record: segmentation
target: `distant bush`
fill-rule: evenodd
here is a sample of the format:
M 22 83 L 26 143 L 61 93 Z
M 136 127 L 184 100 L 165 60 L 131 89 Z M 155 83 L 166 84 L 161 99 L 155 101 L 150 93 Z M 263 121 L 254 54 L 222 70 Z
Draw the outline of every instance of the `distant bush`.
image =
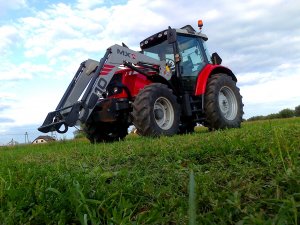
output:
M 295 113 L 294 110 L 290 109 L 286 108 L 288 109 L 284 109 L 279 112 L 279 118 L 289 118 L 294 117 Z
M 274 114 L 270 114 L 265 117 L 265 119 L 274 119 L 281 118 L 279 114 L 280 113 L 272 113 Z
M 300 117 L 300 105 L 299 105 L 295 107 L 294 113 L 296 117 Z
M 282 110 L 278 113 L 273 113 L 266 116 L 259 115 L 259 116 L 250 117 L 250 118 L 246 120 L 249 121 L 266 120 L 273 119 L 286 118 L 290 118 L 295 116 L 300 117 L 300 105 L 296 107 L 295 106 L 295 110 L 289 109 L 287 108 Z
M 261 115 L 259 116 L 250 117 L 247 121 L 254 121 L 266 119 L 264 118 L 266 117 Z

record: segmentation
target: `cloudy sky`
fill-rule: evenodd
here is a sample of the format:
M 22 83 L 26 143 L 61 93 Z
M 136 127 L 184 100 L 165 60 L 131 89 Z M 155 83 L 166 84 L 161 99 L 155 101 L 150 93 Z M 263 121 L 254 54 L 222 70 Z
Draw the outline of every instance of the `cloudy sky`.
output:
M 89 58 L 100 59 L 106 48 L 116 43 L 120 44 L 124 42 L 132 49 L 138 50 L 139 42 L 146 37 L 170 26 L 179 28 L 187 24 L 196 25 L 198 19 L 202 19 L 204 23 L 203 32 L 209 36 L 208 45 L 212 52 L 217 51 L 223 60 L 223 65 L 228 66 L 236 74 L 245 106 L 245 118 L 257 115 L 265 115 L 277 112 L 285 108 L 294 109 L 300 102 L 300 0 L 247 0 L 243 1 L 235 0 L 188 1 L 184 0 L 113 0 L 8 0 L 0 0 L 0 146 L 13 139 L 24 143 L 24 135 L 26 131 L 31 141 L 39 134 L 36 129 L 43 121 L 48 112 L 54 110 L 66 88 L 81 62 Z M 73 135 L 69 133 L 68 137 Z

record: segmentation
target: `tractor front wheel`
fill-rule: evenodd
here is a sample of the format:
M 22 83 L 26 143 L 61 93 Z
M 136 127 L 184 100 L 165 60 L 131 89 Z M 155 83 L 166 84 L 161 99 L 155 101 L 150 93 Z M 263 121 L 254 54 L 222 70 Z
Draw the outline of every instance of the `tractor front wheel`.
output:
M 137 133 L 144 136 L 153 136 L 153 137 L 162 135 L 169 136 L 173 135 L 177 133 L 179 129 L 180 112 L 180 108 L 176 97 L 171 90 L 166 85 L 158 83 L 154 83 L 147 86 L 138 94 L 133 104 L 133 110 L 132 114 L 133 118 L 133 123 L 137 129 Z
M 84 126 L 84 131 L 86 135 L 90 142 L 94 144 L 94 143 L 111 142 L 116 141 L 123 140 L 128 133 L 128 127 L 127 125 L 112 123 L 86 123 Z
M 215 74 L 210 77 L 207 84 L 205 98 L 204 97 L 205 117 L 205 125 L 211 130 L 223 129 L 228 128 L 236 128 L 240 127 L 242 121 L 243 111 L 243 107 L 242 98 L 240 94 L 239 89 L 236 85 L 236 82 L 232 80 L 232 78 L 226 74 Z

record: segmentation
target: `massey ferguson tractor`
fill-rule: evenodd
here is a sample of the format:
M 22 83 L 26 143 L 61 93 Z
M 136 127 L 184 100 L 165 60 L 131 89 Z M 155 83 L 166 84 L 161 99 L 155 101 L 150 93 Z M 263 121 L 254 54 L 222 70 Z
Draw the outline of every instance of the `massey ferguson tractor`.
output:
M 131 50 L 125 44 L 110 46 L 101 60 L 97 61 L 90 59 L 82 62 L 73 79 L 66 90 L 55 111 L 49 112 L 42 126 L 37 129 L 45 133 L 52 131 L 63 133 L 67 132 L 68 128 L 80 124 L 83 128 L 89 140 L 93 143 L 120 140 L 127 136 L 129 125 L 134 125 L 139 135 L 156 137 L 161 135 L 168 136 L 176 134 L 193 132 L 196 123 L 202 124 L 212 130 L 240 127 L 243 113 L 243 107 L 242 98 L 236 85 L 237 79 L 231 70 L 221 65 L 222 60 L 217 53 L 209 54 L 205 43 L 208 39 L 206 35 L 201 32 L 202 22 L 201 19 L 198 23 L 200 33 L 191 26 L 187 25 L 179 29 L 169 28 L 155 34 L 140 42 L 141 52 Z

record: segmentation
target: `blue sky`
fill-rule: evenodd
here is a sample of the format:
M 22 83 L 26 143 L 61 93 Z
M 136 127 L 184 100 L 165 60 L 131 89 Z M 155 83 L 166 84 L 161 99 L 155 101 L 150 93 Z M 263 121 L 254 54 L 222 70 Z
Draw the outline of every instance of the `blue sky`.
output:
M 164 29 L 168 26 L 181 27 L 187 24 L 196 25 L 198 19 L 202 19 L 204 23 L 203 32 L 209 36 L 208 46 L 212 52 L 217 51 L 223 60 L 223 65 L 227 66 L 232 69 L 238 78 L 238 85 L 241 90 L 245 107 L 245 118 L 257 115 L 265 115 L 277 112 L 285 108 L 293 108 L 300 104 L 300 93 L 299 89 L 300 79 L 300 2 L 296 0 L 270 0 L 266 1 L 256 0 L 243 1 L 231 0 L 194 1 L 187 4 L 185 0 L 174 1 L 170 0 L 161 1 L 157 0 L 130 0 L 126 1 L 86 0 L 69 1 L 59 0 L 52 1 L 26 0 L 14 0 L 6 1 L 0 0 L 0 145 L 6 144 L 13 138 L 20 142 L 24 142 L 24 135 L 27 131 L 31 141 L 40 134 L 35 130 L 43 121 L 48 112 L 54 110 L 66 88 L 81 62 L 89 58 L 100 59 L 106 48 L 116 43 L 125 43 L 133 49 L 138 50 L 139 41 L 152 34 Z M 66 137 L 73 136 L 71 131 Z

